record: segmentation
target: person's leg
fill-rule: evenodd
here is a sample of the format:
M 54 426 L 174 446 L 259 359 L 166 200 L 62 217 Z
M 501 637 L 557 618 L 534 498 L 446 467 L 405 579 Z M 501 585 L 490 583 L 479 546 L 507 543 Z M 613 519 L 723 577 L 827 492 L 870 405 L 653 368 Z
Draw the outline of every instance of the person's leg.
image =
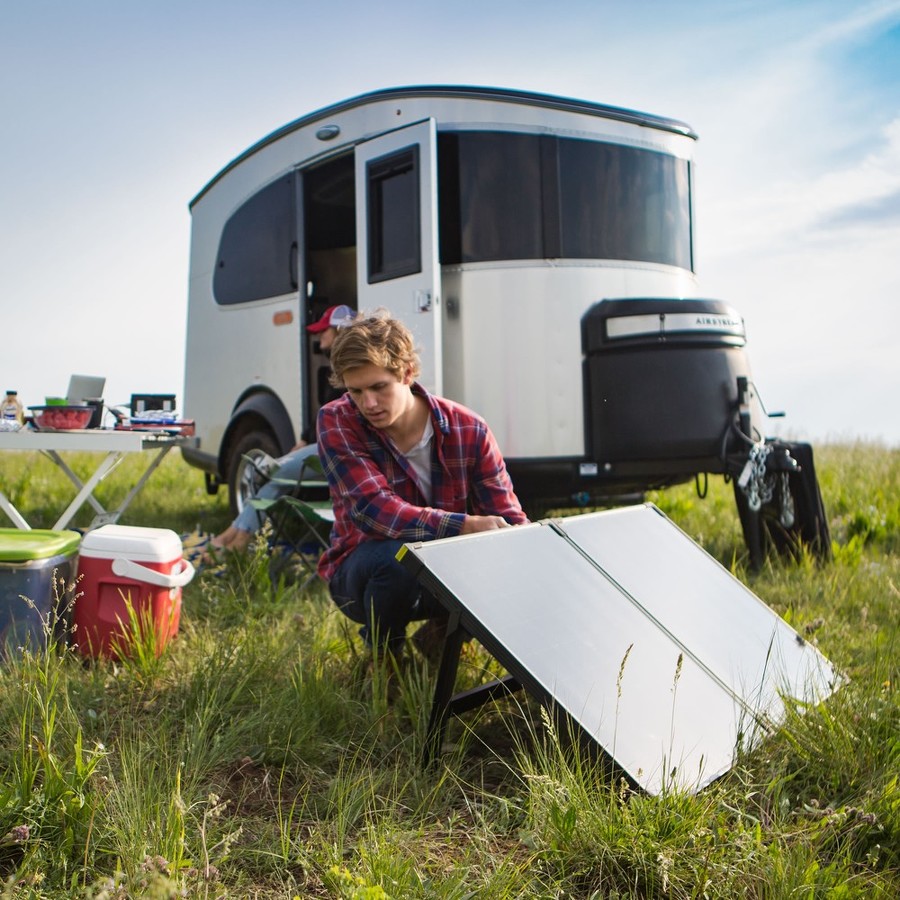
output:
M 270 475 L 276 478 L 298 482 L 307 467 L 310 457 L 317 456 L 318 450 L 316 443 L 311 443 L 291 452 L 281 465 L 276 468 Z M 309 474 L 308 470 L 305 474 Z
M 397 654 L 402 650 L 407 625 L 411 620 L 434 614 L 424 608 L 416 578 L 394 558 L 402 543 L 398 540 L 365 541 L 346 558 L 331 580 L 329 586 L 333 600 L 345 615 L 362 626 L 360 632 L 369 647 L 374 643 Z
M 220 548 L 224 548 L 230 545 L 231 541 L 235 538 L 237 531 L 236 525 L 232 524 L 224 531 L 212 538 L 211 542 L 213 547 Z
M 221 551 L 241 551 L 246 550 L 253 536 L 252 532 L 240 530 L 231 524 L 225 531 L 210 539 L 208 544 L 200 556 L 200 561 L 202 565 L 210 566 L 219 564 L 222 560 L 217 554 Z
M 231 528 L 237 531 L 244 532 L 251 534 L 256 532 L 262 527 L 263 519 L 263 514 L 250 503 L 248 498 L 240 512 L 233 522 Z M 255 498 L 262 498 L 262 489 L 255 496 Z

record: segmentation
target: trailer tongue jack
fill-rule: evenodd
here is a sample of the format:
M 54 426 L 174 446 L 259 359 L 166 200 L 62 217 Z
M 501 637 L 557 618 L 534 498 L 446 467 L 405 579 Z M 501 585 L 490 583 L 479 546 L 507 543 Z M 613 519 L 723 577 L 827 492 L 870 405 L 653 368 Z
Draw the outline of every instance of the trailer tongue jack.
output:
M 752 432 L 749 404 L 750 385 L 745 377 L 739 377 L 737 381 L 739 408 L 737 417 L 739 433 L 746 443 L 746 453 L 731 455 L 727 470 L 734 479 L 735 497 L 752 569 L 759 570 L 770 547 L 781 554 L 797 556 L 805 547 L 817 558 L 824 561 L 831 560 L 831 544 L 829 528 L 815 472 L 812 447 L 806 443 L 786 442 L 769 438 L 757 440 Z

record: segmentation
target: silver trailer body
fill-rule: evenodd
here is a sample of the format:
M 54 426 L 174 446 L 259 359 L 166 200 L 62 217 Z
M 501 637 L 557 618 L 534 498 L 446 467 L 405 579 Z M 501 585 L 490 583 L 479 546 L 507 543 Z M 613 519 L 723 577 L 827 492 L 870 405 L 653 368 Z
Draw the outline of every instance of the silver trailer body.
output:
M 312 440 L 316 413 L 323 399 L 327 361 L 304 330 L 328 306 L 342 302 L 363 311 L 385 306 L 410 326 L 421 350 L 424 386 L 467 405 L 485 417 L 497 437 L 520 495 L 531 507 L 590 501 L 690 478 L 699 472 L 726 472 L 726 440 L 741 407 L 757 438 L 762 420 L 744 355 L 743 322 L 733 310 L 697 299 L 692 183 L 695 136 L 687 125 L 670 119 L 575 100 L 504 90 L 452 87 L 414 87 L 373 92 L 313 113 L 268 136 L 229 164 L 193 199 L 184 412 L 196 421 L 201 449 L 185 453 L 189 462 L 206 470 L 211 489 L 224 482 L 238 495 L 244 456 L 258 452 L 285 453 L 300 436 Z M 645 378 L 641 353 L 656 362 L 662 352 L 678 351 Z M 637 416 L 640 441 L 619 440 Z M 694 394 L 703 409 L 671 412 Z M 694 302 L 679 320 L 678 303 Z

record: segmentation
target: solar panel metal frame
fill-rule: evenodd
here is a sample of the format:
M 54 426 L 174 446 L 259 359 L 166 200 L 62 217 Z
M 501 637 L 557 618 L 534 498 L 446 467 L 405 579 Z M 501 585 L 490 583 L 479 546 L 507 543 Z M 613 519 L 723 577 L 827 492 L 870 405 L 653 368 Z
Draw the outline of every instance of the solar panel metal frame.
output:
M 834 687 L 833 669 L 822 656 L 658 510 L 649 504 L 474 535 L 405 545 L 403 559 L 422 583 L 451 613 L 450 633 L 438 677 L 432 714 L 432 738 L 440 740 L 446 713 L 478 705 L 478 695 L 450 698 L 463 634 L 475 637 L 511 675 L 505 683 L 484 686 L 485 700 L 519 683 L 542 705 L 560 709 L 637 786 L 653 795 L 673 786 L 696 791 L 727 772 L 739 750 L 753 745 L 778 722 L 784 710 L 777 690 L 744 696 L 746 685 L 689 645 L 698 635 L 673 629 L 672 617 L 660 616 L 658 596 L 643 602 L 621 583 L 631 580 L 620 551 L 614 578 L 594 555 L 604 555 L 591 539 L 591 532 L 608 532 L 611 525 L 642 545 L 662 542 L 670 558 L 687 559 L 695 574 L 699 567 L 723 589 L 763 619 L 780 640 L 815 658 L 814 671 L 825 674 L 817 681 L 814 700 L 823 699 Z M 588 597 L 548 616 L 548 599 L 572 589 Z M 600 635 L 594 620 L 601 610 L 607 626 Z M 601 650 L 585 673 L 584 669 L 592 650 Z M 515 603 L 516 597 L 531 597 L 530 604 Z

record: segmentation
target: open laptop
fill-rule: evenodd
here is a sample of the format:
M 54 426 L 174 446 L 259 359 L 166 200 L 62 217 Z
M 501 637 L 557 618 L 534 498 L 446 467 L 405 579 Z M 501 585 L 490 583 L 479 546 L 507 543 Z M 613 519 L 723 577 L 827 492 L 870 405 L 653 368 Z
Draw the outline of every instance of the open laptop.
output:
M 70 379 L 65 401 L 70 405 L 82 405 L 88 400 L 102 398 L 105 385 L 105 377 L 73 374 Z

